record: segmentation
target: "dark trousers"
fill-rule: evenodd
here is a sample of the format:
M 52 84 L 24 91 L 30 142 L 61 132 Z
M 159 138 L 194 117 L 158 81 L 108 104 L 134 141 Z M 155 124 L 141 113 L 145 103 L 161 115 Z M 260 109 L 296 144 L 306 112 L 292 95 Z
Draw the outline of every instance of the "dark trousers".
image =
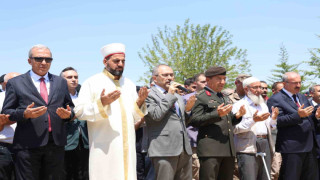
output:
M 191 155 L 188 155 L 184 150 L 179 156 L 161 157 L 151 157 L 151 160 L 156 173 L 156 180 L 188 180 L 192 179 L 192 160 Z
M 238 153 L 237 155 L 240 179 L 243 180 L 268 180 L 267 173 L 264 166 L 261 156 L 256 156 L 256 154 L 255 154 Z M 257 152 L 261 152 L 266 153 L 266 156 L 264 157 L 267 167 L 269 175 L 270 175 L 271 169 L 271 154 L 268 140 L 259 138 L 257 140 Z
M 49 141 L 47 145 L 42 147 L 31 149 L 27 149 L 15 150 L 15 155 L 16 159 L 15 163 L 16 173 L 16 179 L 19 180 L 58 180 L 62 178 L 63 165 L 64 157 L 64 147 L 55 145 L 52 138 L 52 135 L 49 136 Z
M 199 157 L 200 165 L 200 170 L 199 179 L 202 180 L 232 180 L 233 178 L 234 164 L 235 158 L 233 157 Z
M 89 174 L 88 170 L 89 164 L 89 150 L 84 148 L 83 144 L 81 139 L 79 139 L 79 143 L 77 147 L 74 149 L 69 151 L 65 151 L 64 168 L 64 170 L 65 180 L 88 180 L 89 178 Z
M 137 152 L 137 165 L 136 169 L 137 173 L 137 180 L 154 180 L 155 178 L 155 174 L 154 169 L 152 165 L 152 163 L 150 159 L 147 155 L 147 153 L 145 153 Z
M 282 157 L 282 164 L 280 170 L 280 175 L 279 179 L 282 180 L 315 180 L 319 179 L 318 169 L 317 154 L 315 149 L 312 150 L 314 151 L 303 153 L 281 153 Z
M 0 141 L 0 179 L 3 180 L 10 180 L 14 179 L 14 168 L 13 157 L 11 151 L 11 144 L 5 143 L 1 143 Z

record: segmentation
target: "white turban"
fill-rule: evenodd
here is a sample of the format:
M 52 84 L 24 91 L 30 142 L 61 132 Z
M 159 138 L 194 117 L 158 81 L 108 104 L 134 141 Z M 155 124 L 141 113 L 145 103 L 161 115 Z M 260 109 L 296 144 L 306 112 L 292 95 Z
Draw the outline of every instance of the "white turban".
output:
M 106 45 L 101 48 L 101 52 L 104 58 L 108 57 L 115 54 L 125 54 L 125 45 L 121 43 L 113 43 Z
M 255 82 L 259 82 L 261 81 L 257 78 L 253 77 L 250 77 L 246 79 L 243 81 L 243 87 L 245 87 Z

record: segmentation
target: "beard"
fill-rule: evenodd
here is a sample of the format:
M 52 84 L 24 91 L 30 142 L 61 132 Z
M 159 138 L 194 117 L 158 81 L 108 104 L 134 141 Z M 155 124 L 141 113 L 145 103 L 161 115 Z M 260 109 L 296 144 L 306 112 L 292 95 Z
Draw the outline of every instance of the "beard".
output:
M 262 105 L 260 104 L 264 103 L 264 100 L 262 96 L 260 94 L 259 96 L 255 95 L 249 90 L 247 94 L 247 96 L 251 99 L 253 103 L 257 105 Z
M 114 76 L 121 76 L 123 72 L 123 70 L 119 70 L 111 69 L 109 65 L 108 64 L 106 68 L 108 71 L 109 72 Z

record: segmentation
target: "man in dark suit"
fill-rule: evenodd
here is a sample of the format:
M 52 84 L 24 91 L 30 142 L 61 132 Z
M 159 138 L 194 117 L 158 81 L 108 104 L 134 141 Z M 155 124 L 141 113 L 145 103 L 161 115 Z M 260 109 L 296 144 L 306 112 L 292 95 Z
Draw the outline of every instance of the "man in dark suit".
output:
M 64 147 L 66 144 L 66 135 L 64 122 L 70 120 L 74 117 L 73 108 L 74 106 L 68 91 L 66 80 L 60 77 L 48 73 L 52 60 L 52 55 L 48 47 L 41 45 L 35 45 L 30 49 L 28 62 L 32 67 L 31 71 L 9 80 L 6 86 L 6 95 L 3 108 L 2 113 L 10 115 L 10 120 L 17 122 L 13 143 L 13 148 L 15 152 L 16 162 L 15 160 L 16 176 L 17 180 L 36 179 L 60 179 L 63 166 L 64 152 Z
M 313 107 L 305 96 L 299 93 L 301 86 L 301 78 L 299 74 L 295 72 L 288 72 L 283 75 L 284 88 L 270 98 L 267 103 L 270 111 L 272 106 L 274 107 L 278 107 L 279 113 L 277 124 L 278 132 L 276 142 L 276 151 L 281 153 L 282 157 L 282 163 L 280 171 L 280 179 L 297 180 L 313 180 L 318 179 L 318 165 L 316 157 L 316 150 L 318 147 L 315 136 L 315 127 L 314 122 L 318 122 L 312 118 Z M 318 117 L 318 109 L 315 117 Z
M 241 121 L 241 117 L 245 114 L 245 109 L 243 105 L 236 114 L 231 113 L 232 107 L 231 100 L 227 97 L 222 95 L 221 91 L 224 87 L 226 80 L 226 70 L 222 67 L 210 67 L 205 73 L 207 83 L 207 87 L 198 94 L 196 103 L 192 109 L 192 119 L 191 124 L 194 126 L 199 128 L 197 142 L 197 152 L 200 162 L 200 179 L 211 180 L 219 179 L 220 180 L 232 180 L 235 160 L 235 151 L 233 139 L 233 126 Z
M 185 106 L 183 98 L 176 93 L 180 84 L 173 82 L 174 78 L 173 70 L 168 65 L 160 65 L 155 67 L 153 73 L 153 79 L 155 84 L 151 89 L 147 98 L 146 102 L 148 113 L 145 117 L 149 143 L 148 153 L 155 169 L 157 180 L 192 180 L 192 165 L 191 158 L 192 152 L 186 130 L 185 119 L 188 114 L 184 113 L 189 111 L 193 105 L 195 100 L 194 95 L 187 103 L 186 108 Z
M 65 157 L 64 161 L 65 179 L 68 180 L 85 180 L 89 179 L 88 165 L 89 163 L 89 148 L 88 137 L 87 122 L 76 118 L 74 120 L 66 123 L 65 122 L 67 134 L 67 144 L 65 147 Z M 78 85 L 78 74 L 76 70 L 72 67 L 68 67 L 63 69 L 59 76 L 63 77 L 67 81 L 69 93 L 75 105 L 77 104 L 78 93 L 77 89 Z

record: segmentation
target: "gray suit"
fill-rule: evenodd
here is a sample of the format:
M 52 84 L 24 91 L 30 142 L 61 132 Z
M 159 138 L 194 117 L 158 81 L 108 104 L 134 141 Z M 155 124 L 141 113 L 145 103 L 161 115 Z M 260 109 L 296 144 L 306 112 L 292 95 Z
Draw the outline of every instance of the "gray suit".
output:
M 150 92 L 146 101 L 148 113 L 145 117 L 145 119 L 147 126 L 149 145 L 148 152 L 155 168 L 157 179 L 163 179 L 167 180 L 174 179 L 180 179 L 187 180 L 192 178 L 191 165 L 191 158 L 192 152 L 187 133 L 185 123 L 185 110 L 183 98 L 177 94 L 172 95 L 170 93 L 163 95 L 156 87 L 152 87 Z M 178 102 L 180 112 L 177 113 L 173 107 L 174 107 L 175 102 Z

